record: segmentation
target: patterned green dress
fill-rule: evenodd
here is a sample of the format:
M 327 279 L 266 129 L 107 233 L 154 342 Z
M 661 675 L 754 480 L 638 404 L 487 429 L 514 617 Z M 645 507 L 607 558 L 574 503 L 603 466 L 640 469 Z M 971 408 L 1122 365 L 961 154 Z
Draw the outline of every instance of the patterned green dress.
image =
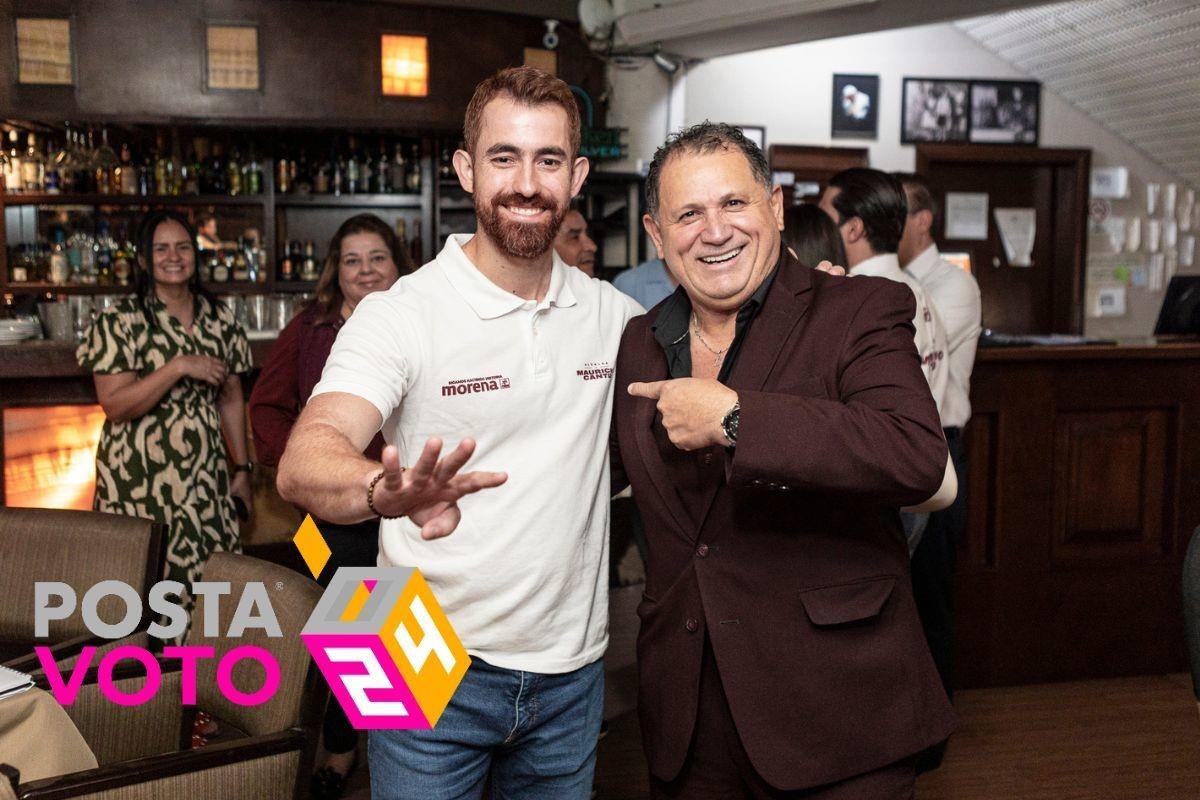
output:
M 187 376 L 176 383 L 149 413 L 127 422 L 105 421 L 98 447 L 95 510 L 158 520 L 169 525 L 166 577 L 189 585 L 200 579 L 203 565 L 214 550 L 241 551 L 218 407 L 220 388 Z M 195 323 L 190 331 L 168 313 L 164 304 L 156 300 L 157 329 L 150 327 L 135 297 L 129 297 L 99 314 L 75 354 L 80 365 L 98 375 L 134 371 L 141 379 L 181 354 L 201 354 L 223 359 L 231 373 L 244 373 L 252 367 L 249 346 L 243 329 L 223 302 L 212 304 L 202 297 L 196 299 Z

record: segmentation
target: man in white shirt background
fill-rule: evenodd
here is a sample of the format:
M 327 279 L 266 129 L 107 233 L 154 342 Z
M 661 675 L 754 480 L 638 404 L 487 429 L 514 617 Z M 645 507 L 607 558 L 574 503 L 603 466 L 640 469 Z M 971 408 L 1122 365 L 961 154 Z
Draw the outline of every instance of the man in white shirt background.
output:
M 603 702 L 602 655 L 607 645 L 609 438 L 616 356 L 625 323 L 642 309 L 611 286 L 568 267 L 551 248 L 572 197 L 580 191 L 589 163 L 579 155 L 579 110 L 565 82 L 525 66 L 502 71 L 479 85 L 465 115 L 464 146 L 452 159 L 461 184 L 475 199 L 477 234 L 452 236 L 434 262 L 361 302 L 338 335 L 322 377 L 295 427 L 279 469 L 279 494 L 336 523 L 380 516 L 380 564 L 419 567 L 473 661 L 434 729 L 371 731 L 369 751 L 373 798 L 478 797 L 490 772 L 493 797 L 584 800 L 590 795 Z M 368 460 L 361 451 L 380 428 L 387 442 L 381 463 Z M 442 441 L 460 444 L 439 462 Z M 477 473 L 457 474 L 472 455 Z
M 901 269 L 897 254 L 904 228 L 907 208 L 904 192 L 898 180 L 879 170 L 856 168 L 842 171 L 833 177 L 822 195 L 819 205 L 838 226 L 845 248 L 850 276 L 871 275 L 905 283 L 916 297 L 915 334 L 914 339 L 925 376 L 940 413 L 944 403 L 948 382 L 944 361 L 947 348 L 945 333 L 936 308 L 921 285 Z
M 661 259 L 652 259 L 620 272 L 612 281 L 615 287 L 638 302 L 642 307 L 649 310 L 674 292 L 678 284 Z
M 919 282 L 937 308 L 946 332 L 947 352 L 945 363 L 948 381 L 941 417 L 951 457 L 958 475 L 959 493 L 950 508 L 933 513 L 912 560 L 914 592 L 929 645 L 948 695 L 952 696 L 952 659 L 953 637 L 952 586 L 956 544 L 966 532 L 966 511 L 967 461 L 962 431 L 971 417 L 970 383 L 981 326 L 981 297 L 977 282 L 971 274 L 941 258 L 932 234 L 940 222 L 940 205 L 925 179 L 913 173 L 897 173 L 906 195 L 909 211 L 897 255 L 906 274 Z

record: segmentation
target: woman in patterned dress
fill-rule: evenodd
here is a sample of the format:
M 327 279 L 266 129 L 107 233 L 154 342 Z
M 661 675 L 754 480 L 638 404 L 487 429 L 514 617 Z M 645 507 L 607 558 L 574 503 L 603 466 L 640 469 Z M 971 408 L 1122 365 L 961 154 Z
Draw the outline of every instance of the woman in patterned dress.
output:
M 196 233 L 186 219 L 173 211 L 156 211 L 143 222 L 134 294 L 99 314 L 76 353 L 79 364 L 94 373 L 95 390 L 106 417 L 97 452 L 95 510 L 159 520 L 169 526 L 166 577 L 191 587 L 213 550 L 240 551 L 234 499 L 239 498 L 250 511 L 252 503 L 243 395 L 239 374 L 250 370 L 250 353 L 245 333 L 230 311 L 202 288 L 196 268 Z M 234 465 L 231 480 L 225 442 Z

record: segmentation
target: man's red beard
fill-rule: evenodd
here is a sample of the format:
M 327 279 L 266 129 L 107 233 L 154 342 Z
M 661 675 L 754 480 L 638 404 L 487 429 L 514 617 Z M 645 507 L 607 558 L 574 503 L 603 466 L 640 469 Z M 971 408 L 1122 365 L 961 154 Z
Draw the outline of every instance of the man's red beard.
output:
M 516 258 L 531 259 L 542 255 L 550 249 L 565 216 L 565 207 L 557 205 L 550 199 L 540 194 L 530 199 L 514 193 L 494 197 L 490 203 L 485 203 L 476 195 L 474 204 L 479 224 L 491 239 L 507 254 Z M 529 207 L 550 210 L 550 219 L 543 223 L 525 222 L 502 218 L 501 211 L 502 206 Z

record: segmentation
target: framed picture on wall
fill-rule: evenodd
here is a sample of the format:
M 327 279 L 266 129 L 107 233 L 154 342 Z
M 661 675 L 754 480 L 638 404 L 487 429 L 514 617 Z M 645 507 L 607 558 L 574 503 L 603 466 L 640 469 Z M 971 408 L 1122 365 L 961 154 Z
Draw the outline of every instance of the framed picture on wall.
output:
M 740 125 L 733 125 L 741 130 L 744 135 L 758 146 L 765 154 L 766 150 L 765 141 L 765 127 L 760 126 Z
M 986 80 L 972 80 L 970 90 L 971 122 L 969 140 L 976 143 L 1024 144 L 1036 145 L 1038 141 L 1040 114 L 1040 83 L 1028 81 Z
M 934 142 L 962 143 L 968 141 L 969 125 L 969 81 L 957 79 L 922 78 L 904 77 L 903 82 L 903 111 L 901 119 L 901 142 L 907 144 Z
M 831 119 L 831 138 L 851 138 L 876 139 L 878 134 L 878 107 L 880 80 L 878 75 L 863 75 L 833 74 L 833 81 Z

